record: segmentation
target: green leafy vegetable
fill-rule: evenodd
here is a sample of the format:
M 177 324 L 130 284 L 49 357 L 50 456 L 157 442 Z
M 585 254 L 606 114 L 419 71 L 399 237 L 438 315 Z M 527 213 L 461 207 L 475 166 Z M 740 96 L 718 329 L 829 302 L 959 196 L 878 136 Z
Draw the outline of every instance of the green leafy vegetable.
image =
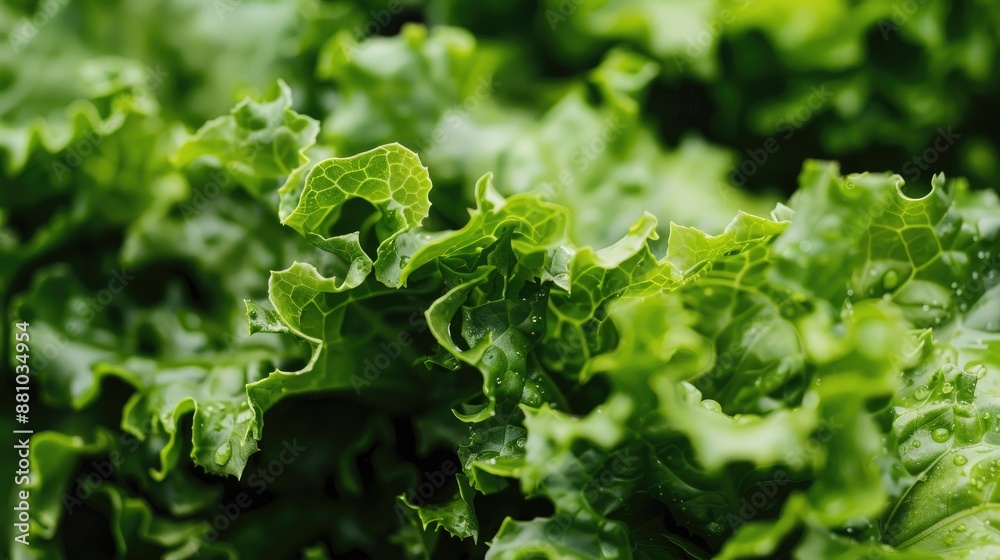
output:
M 1000 199 L 992 189 L 1000 174 L 992 121 L 999 11 L 988 3 L 744 0 L 462 3 L 446 0 L 336 2 L 263 0 L 159 3 L 49 0 L 0 6 L 0 228 L 0 301 L 5 319 L 0 354 L 15 375 L 29 369 L 30 421 L 0 419 L 7 429 L 30 428 L 29 477 L 0 486 L 16 505 L 30 491 L 30 519 L 8 525 L 10 557 L 234 558 L 743 559 L 972 559 L 1000 557 Z

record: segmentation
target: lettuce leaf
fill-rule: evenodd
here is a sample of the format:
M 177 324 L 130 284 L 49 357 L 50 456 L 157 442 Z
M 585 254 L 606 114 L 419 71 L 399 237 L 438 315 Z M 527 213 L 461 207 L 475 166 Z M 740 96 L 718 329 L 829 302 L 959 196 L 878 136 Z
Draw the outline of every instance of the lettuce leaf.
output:
M 995 504 L 1000 424 L 997 387 L 1000 296 L 996 270 L 1000 199 L 940 174 L 923 181 L 908 160 L 899 172 L 843 174 L 834 162 L 806 160 L 791 199 L 733 188 L 736 157 L 756 136 L 780 133 L 789 112 L 811 104 L 815 85 L 829 79 L 830 93 L 758 181 L 765 186 L 805 152 L 853 156 L 883 145 L 912 154 L 949 123 L 965 121 L 990 90 L 994 8 L 928 1 L 901 23 L 891 1 L 850 7 L 846 2 L 564 2 L 459 5 L 453 2 L 180 2 L 170 6 L 82 1 L 0 6 L 0 33 L 14 42 L 0 56 L 0 243 L 0 290 L 6 325 L 30 321 L 33 350 L 32 404 L 42 426 L 32 441 L 32 548 L 9 547 L 13 558 L 72 557 L 81 531 L 105 530 L 82 555 L 192 557 L 780 558 L 985 558 L 1000 555 Z M 927 76 L 917 79 L 880 62 L 884 33 L 896 33 L 908 57 L 927 61 Z M 982 140 L 954 157 L 978 178 L 997 174 L 992 144 Z M 57 4 L 60 11 L 28 38 L 24 22 Z M 685 39 L 715 23 L 698 49 Z M 900 164 L 887 152 L 873 169 Z M 232 111 L 195 128 L 239 99 Z M 543 44 L 547 59 L 527 56 Z

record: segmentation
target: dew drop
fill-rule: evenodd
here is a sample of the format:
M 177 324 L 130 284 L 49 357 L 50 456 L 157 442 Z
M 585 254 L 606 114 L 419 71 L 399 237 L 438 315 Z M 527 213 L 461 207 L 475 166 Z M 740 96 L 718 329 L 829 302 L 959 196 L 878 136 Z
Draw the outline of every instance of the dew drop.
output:
M 954 389 L 953 385 L 947 382 L 942 385 L 942 392 L 945 394 L 950 394 Z
M 932 431 L 932 439 L 938 443 L 942 443 L 948 440 L 950 436 L 950 432 L 945 428 L 938 428 Z
M 899 277 L 897 272 L 893 270 L 889 270 L 883 277 L 883 287 L 887 290 L 892 290 L 897 286 L 899 281 Z
M 962 466 L 966 464 L 967 462 L 967 458 L 963 455 L 956 455 L 953 460 L 953 463 L 957 466 Z
M 925 386 L 921 385 L 916 389 L 914 393 L 914 397 L 919 400 L 925 400 L 929 395 L 929 389 Z
M 914 440 L 912 443 L 912 447 L 917 448 L 919 448 L 921 445 L 921 441 L 919 440 Z
M 224 465 L 228 462 L 232 455 L 232 448 L 230 442 L 227 441 L 220 446 L 216 451 L 214 457 L 215 462 L 220 465 Z

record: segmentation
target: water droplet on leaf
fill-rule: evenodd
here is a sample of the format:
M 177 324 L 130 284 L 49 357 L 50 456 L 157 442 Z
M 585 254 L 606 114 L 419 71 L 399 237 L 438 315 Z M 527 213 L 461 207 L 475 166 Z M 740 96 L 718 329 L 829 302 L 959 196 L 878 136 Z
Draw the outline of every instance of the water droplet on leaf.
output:
M 938 428 L 932 431 L 932 439 L 938 443 L 942 443 L 948 440 L 950 436 L 950 432 L 945 428 Z
M 887 290 L 891 290 L 898 286 L 899 281 L 899 277 L 897 272 L 893 270 L 889 270 L 883 277 L 883 287 Z
M 216 451 L 214 457 L 215 462 L 220 465 L 224 465 L 228 462 L 232 455 L 232 448 L 230 442 L 227 441 L 220 446 Z

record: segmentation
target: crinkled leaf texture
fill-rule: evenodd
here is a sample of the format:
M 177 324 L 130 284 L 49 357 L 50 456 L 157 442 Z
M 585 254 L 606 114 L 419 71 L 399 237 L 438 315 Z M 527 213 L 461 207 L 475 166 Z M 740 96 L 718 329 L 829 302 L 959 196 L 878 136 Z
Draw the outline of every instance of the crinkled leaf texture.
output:
M 488 172 L 475 183 L 468 219 L 453 229 L 435 229 L 431 177 L 416 153 L 397 143 L 349 156 L 315 159 L 316 122 L 293 112 L 287 86 L 268 102 L 243 101 L 229 116 L 210 122 L 184 144 L 175 162 L 192 167 L 205 155 L 230 169 L 247 192 L 270 207 L 269 225 L 251 245 L 219 246 L 211 237 L 171 239 L 137 226 L 124 252 L 138 263 L 151 251 L 192 251 L 206 272 L 226 272 L 206 254 L 285 263 L 270 273 L 266 297 L 244 302 L 250 334 L 225 349 L 191 325 L 190 313 L 135 309 L 122 315 L 126 333 L 151 330 L 162 352 L 144 357 L 138 337 L 119 335 L 107 316 L 88 316 L 80 283 L 60 267 L 47 268 L 11 305 L 40 336 L 67 341 L 40 380 L 47 400 L 80 410 L 96 401 L 103 376 L 116 376 L 136 389 L 122 415 L 122 428 L 138 437 L 158 461 L 135 465 L 178 496 L 171 513 L 199 511 L 202 488 L 182 475 L 181 420 L 192 415 L 191 458 L 210 473 L 241 476 L 262 435 L 266 414 L 283 399 L 338 390 L 371 407 L 399 406 L 424 398 L 447 413 L 425 421 L 447 435 L 418 433 L 418 448 L 454 443 L 462 472 L 455 476 L 456 489 L 419 505 L 399 499 L 397 541 L 413 554 L 430 558 L 445 537 L 489 544 L 488 558 L 662 558 L 669 557 L 990 558 L 998 553 L 996 482 L 1000 465 L 998 234 L 998 199 L 936 176 L 923 197 L 907 196 L 897 174 L 841 174 L 835 163 L 805 162 L 797 195 L 766 218 L 739 212 L 718 235 L 671 223 L 662 231 L 651 212 L 616 218 L 632 224 L 618 241 L 600 249 L 575 244 L 573 210 L 527 191 L 502 197 Z M 201 543 L 202 523 L 161 522 L 152 507 L 111 485 L 103 493 L 114 511 L 114 537 L 121 554 L 135 540 L 153 542 L 178 554 L 230 551 Z M 74 461 L 114 446 L 100 430 L 92 441 L 55 434 L 40 435 L 38 445 L 55 463 L 38 469 L 46 479 L 64 483 Z M 493 525 L 482 505 L 543 500 L 552 513 L 534 518 L 501 513 Z M 252 213 L 238 205 L 206 211 L 194 219 L 208 231 L 222 231 Z M 42 536 L 53 536 L 59 519 L 57 497 L 44 494 L 36 524 Z M 228 290 L 250 292 L 260 278 L 242 269 L 224 280 Z M 641 90 L 645 74 L 614 57 L 600 80 L 616 82 L 615 63 L 640 74 L 632 85 Z M 357 493 L 364 484 L 345 464 L 340 490 Z M 234 301 L 213 328 L 230 336 Z M 629 114 L 634 98 L 614 96 L 616 110 Z M 94 333 L 84 341 L 71 336 L 81 321 Z M 363 429 L 365 443 L 385 427 L 377 422 Z M 285 244 L 277 230 L 296 238 Z
M 601 550 L 609 557 L 628 557 L 630 549 L 627 525 L 606 517 L 639 488 L 640 463 L 617 448 L 626 445 L 642 452 L 625 430 L 634 412 L 632 399 L 623 394 L 614 404 L 615 415 L 593 417 L 593 433 L 559 410 L 569 407 L 555 380 L 542 364 L 535 350 L 559 342 L 560 332 L 572 332 L 585 339 L 593 335 L 586 325 L 612 301 L 625 297 L 641 298 L 682 288 L 717 260 L 738 255 L 783 231 L 783 223 L 741 214 L 718 237 L 672 225 L 667 256 L 655 257 L 649 243 L 657 239 L 655 217 L 643 214 L 620 242 L 600 251 L 570 244 L 566 209 L 525 194 L 504 198 L 497 193 L 488 174 L 476 186 L 476 206 L 463 229 L 431 232 L 421 226 L 429 211 L 430 181 L 416 154 L 395 143 L 348 158 L 336 158 L 316 164 L 306 178 L 298 206 L 284 220 L 320 248 L 343 256 L 324 234 L 337 227 L 346 200 L 362 197 L 375 209 L 362 231 L 345 234 L 352 239 L 375 237 L 375 278 L 323 277 L 311 266 L 298 263 L 286 271 L 272 274 L 269 293 L 273 313 L 251 305 L 249 314 L 254 329 L 292 332 L 314 346 L 310 363 L 298 372 L 276 372 L 247 388 L 258 415 L 289 393 L 349 387 L 356 372 L 341 366 L 349 349 L 341 331 L 346 309 L 395 290 L 407 290 L 408 281 L 429 282 L 439 293 L 424 313 L 431 335 L 459 363 L 478 370 L 483 378 L 482 402 L 458 403 L 454 414 L 471 428 L 458 453 L 468 480 L 453 501 L 417 509 L 424 526 L 435 524 L 458 536 L 474 536 L 475 514 L 467 492 L 494 493 L 505 486 L 504 478 L 520 478 L 526 492 L 545 496 L 557 506 L 557 517 L 525 524 L 510 519 L 493 540 L 492 555 L 522 554 L 524 550 L 589 557 Z M 595 504 L 583 488 L 611 465 L 629 474 L 629 482 L 607 490 Z M 553 427 L 552 441 L 539 444 L 536 439 L 543 423 Z M 601 446 L 581 460 L 573 451 L 579 444 Z M 552 527 L 558 527 L 555 543 L 544 543 Z
M 474 536 L 476 513 L 469 492 L 497 493 L 513 478 L 525 497 L 543 497 L 555 506 L 553 516 L 531 520 L 507 519 L 490 541 L 489 558 L 632 558 L 649 550 L 693 549 L 683 538 L 641 532 L 636 504 L 660 502 L 680 523 L 727 558 L 768 557 L 790 547 L 796 557 L 879 554 L 897 557 L 982 557 L 995 547 L 991 491 L 997 464 L 990 341 L 1000 326 L 993 305 L 995 271 L 980 264 L 995 252 L 996 223 L 983 208 L 997 209 L 996 199 L 969 193 L 964 184 L 935 177 L 928 195 L 907 197 L 898 175 L 840 175 L 834 164 L 806 162 L 799 193 L 767 219 L 740 213 L 719 236 L 671 224 L 666 255 L 655 255 L 656 219 L 643 214 L 620 241 L 600 251 L 570 243 L 567 210 L 527 194 L 501 197 L 487 174 L 476 185 L 476 205 L 466 226 L 454 231 L 427 231 L 429 180 L 415 153 L 395 144 L 350 157 L 318 163 L 305 181 L 302 199 L 287 221 L 322 249 L 347 198 L 361 197 L 375 208 L 359 235 L 375 238 L 374 278 L 324 278 L 302 264 L 272 277 L 271 298 L 279 323 L 315 347 L 310 366 L 292 374 L 277 372 L 257 385 L 287 376 L 288 390 L 348 387 L 351 372 L 332 367 L 344 306 L 420 283 L 420 298 L 437 293 L 424 314 L 431 334 L 459 371 L 478 370 L 482 378 L 482 397 L 456 404 L 454 413 L 471 431 L 458 450 L 464 472 L 459 492 L 449 501 L 416 508 L 423 530 L 437 526 L 458 537 Z M 566 383 L 584 382 L 598 375 L 612 388 L 605 402 L 581 416 L 565 393 Z

